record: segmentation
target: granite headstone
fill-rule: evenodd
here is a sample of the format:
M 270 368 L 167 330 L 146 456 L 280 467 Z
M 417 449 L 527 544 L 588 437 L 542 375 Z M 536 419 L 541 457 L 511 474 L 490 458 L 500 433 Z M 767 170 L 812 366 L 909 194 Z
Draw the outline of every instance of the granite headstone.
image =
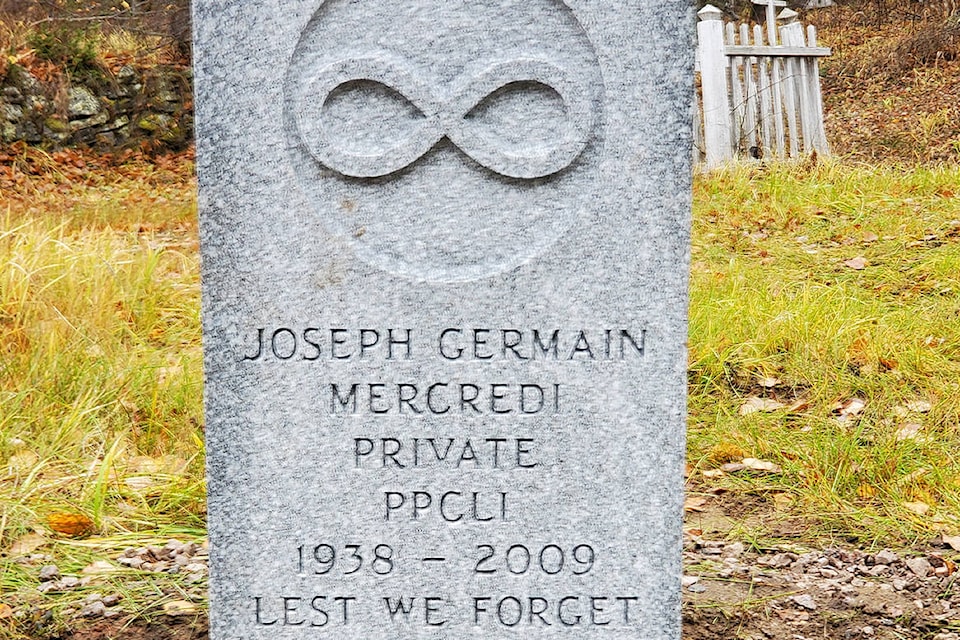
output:
M 493 638 L 679 638 L 690 178 L 693 15 L 685 0 L 500 0 L 194 0 L 194 11 L 206 385 L 205 392 L 211 563 L 211 637 L 215 640 Z

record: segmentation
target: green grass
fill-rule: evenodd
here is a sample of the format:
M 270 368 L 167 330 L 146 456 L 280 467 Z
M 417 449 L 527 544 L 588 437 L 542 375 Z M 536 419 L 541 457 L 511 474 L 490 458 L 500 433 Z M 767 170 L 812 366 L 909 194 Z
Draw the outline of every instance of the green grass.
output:
M 699 470 L 710 469 L 741 454 L 781 464 L 784 473 L 761 476 L 735 475 L 703 482 L 765 498 L 785 493 L 793 500 L 781 515 L 806 519 L 808 536 L 827 535 L 868 542 L 908 542 L 942 529 L 956 532 L 960 523 L 960 438 L 957 397 L 960 392 L 960 203 L 953 193 L 960 181 L 960 168 L 870 168 L 828 164 L 814 168 L 782 167 L 734 170 L 697 181 L 692 284 L 690 379 L 690 460 Z M 804 408 L 739 415 L 740 406 L 752 395 L 774 399 L 788 405 L 803 399 Z M 867 405 L 859 417 L 842 424 L 833 412 L 836 403 L 859 397 Z M 916 438 L 897 437 L 906 423 L 921 426 Z M 927 503 L 931 511 L 920 517 L 903 503 Z M 859 256 L 868 260 L 866 269 L 855 270 L 844 263 Z M 781 380 L 770 390 L 759 384 L 762 377 Z M 930 403 L 930 412 L 905 410 L 921 402 Z
M 708 496 L 721 489 L 726 504 L 748 506 L 763 517 L 743 520 L 729 533 L 760 549 L 777 536 L 781 522 L 801 522 L 800 542 L 815 544 L 831 537 L 871 545 L 906 545 L 941 531 L 960 533 L 960 334 L 960 203 L 953 192 L 960 183 L 960 168 L 874 168 L 830 164 L 741 168 L 699 177 L 696 184 L 691 309 L 689 458 L 694 489 Z M 125 547 L 147 545 L 170 538 L 199 539 L 204 535 L 203 443 L 198 268 L 194 198 L 189 171 L 140 167 L 113 175 L 107 169 L 81 184 L 49 158 L 22 165 L 45 176 L 0 196 L 0 553 L 28 535 L 41 535 L 39 553 L 50 554 L 65 573 L 78 573 L 96 559 L 114 559 Z M 185 597 L 175 577 L 124 571 L 101 578 L 89 589 L 39 599 L 35 591 L 38 568 L 0 557 L 0 591 L 4 602 L 32 603 L 38 613 L 76 604 L 91 589 L 124 593 L 127 610 L 147 615 L 165 601 Z M 80 513 L 94 522 L 93 535 L 78 541 L 50 531 L 48 516 Z M 746 456 L 777 463 L 780 473 L 702 475 Z M 740 416 L 740 407 L 754 395 L 795 407 Z M 834 407 L 854 397 L 865 401 L 863 413 L 842 424 Z M 860 271 L 844 264 L 860 256 L 868 262 Z M 907 423 L 918 429 L 914 437 L 898 437 Z M 930 506 L 927 514 L 917 515 L 917 502 Z
M 126 547 L 177 537 L 190 541 L 204 536 L 204 498 L 198 255 L 195 236 L 195 209 L 191 184 L 157 185 L 144 176 L 62 189 L 38 189 L 30 198 L 6 197 L 0 210 L 0 549 L 4 552 L 26 536 L 40 534 L 43 543 L 34 553 L 51 554 L 63 573 L 77 574 L 94 559 L 113 559 Z M 4 603 L 14 591 L 30 602 L 37 583 L 38 565 L 25 565 L 0 558 L 0 592 Z M 68 605 L 91 590 L 116 590 L 132 580 L 155 602 L 163 576 L 133 577 L 127 572 L 99 580 L 97 587 L 54 596 L 57 605 Z M 80 515 L 93 521 L 92 537 L 75 541 L 52 531 L 47 517 L 59 514 Z

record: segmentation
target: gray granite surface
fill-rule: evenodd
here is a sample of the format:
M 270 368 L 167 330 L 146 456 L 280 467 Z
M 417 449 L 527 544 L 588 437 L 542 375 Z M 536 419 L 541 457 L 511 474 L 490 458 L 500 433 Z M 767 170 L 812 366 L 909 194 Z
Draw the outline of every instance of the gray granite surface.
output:
M 195 0 L 198 159 L 203 265 L 209 515 L 212 548 L 211 637 L 215 640 L 497 638 L 677 639 L 680 635 L 680 548 L 683 482 L 693 14 L 686 2 L 556 0 L 388 0 L 266 1 Z

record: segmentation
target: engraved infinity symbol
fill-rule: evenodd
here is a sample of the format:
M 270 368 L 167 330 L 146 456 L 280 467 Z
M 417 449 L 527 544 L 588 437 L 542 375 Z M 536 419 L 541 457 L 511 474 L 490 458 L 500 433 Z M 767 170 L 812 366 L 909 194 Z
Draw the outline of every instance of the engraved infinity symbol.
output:
M 594 106 L 585 87 L 571 79 L 567 73 L 547 60 L 528 58 L 492 63 L 479 73 L 456 81 L 447 96 L 440 97 L 414 75 L 403 62 L 382 56 L 341 60 L 324 67 L 312 81 L 302 99 L 313 104 L 297 110 L 298 126 L 303 140 L 314 157 L 329 168 L 349 177 L 368 178 L 387 176 L 415 163 L 445 137 L 480 165 L 505 176 L 524 179 L 542 178 L 554 174 L 571 165 L 589 144 L 596 120 Z M 341 86 L 354 81 L 369 81 L 383 85 L 401 95 L 417 108 L 424 116 L 406 139 L 386 150 L 366 153 L 345 149 L 316 118 L 332 93 Z M 567 112 L 562 134 L 547 146 L 533 146 L 510 150 L 477 129 L 466 116 L 489 96 L 507 85 L 521 82 L 535 82 L 550 88 L 560 96 Z

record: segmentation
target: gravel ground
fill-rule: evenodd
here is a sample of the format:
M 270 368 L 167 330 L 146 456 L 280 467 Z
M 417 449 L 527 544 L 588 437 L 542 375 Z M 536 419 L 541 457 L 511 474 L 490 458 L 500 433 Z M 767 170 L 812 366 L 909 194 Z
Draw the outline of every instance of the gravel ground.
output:
M 960 640 L 960 574 L 954 561 L 958 554 L 941 541 L 934 541 L 924 550 L 868 552 L 846 548 L 811 550 L 792 545 L 758 551 L 747 548 L 742 542 L 726 542 L 688 534 L 684 546 L 684 640 L 756 640 L 887 639 Z M 201 544 L 171 541 L 164 546 L 128 549 L 122 555 L 93 563 L 82 575 L 65 575 L 42 554 L 20 559 L 36 569 L 37 583 L 30 593 L 3 594 L 9 608 L 6 616 L 0 616 L 0 640 L 15 627 L 27 637 L 64 640 L 207 640 L 207 623 L 202 607 L 207 573 L 207 548 Z M 175 588 L 159 596 L 149 619 L 131 619 L 128 611 L 151 603 L 125 603 L 121 594 L 99 589 L 101 578 L 122 567 L 168 576 Z M 87 596 L 53 613 L 44 599 L 73 590 Z M 54 618 L 60 622 L 57 632 L 52 628 Z
M 790 546 L 758 553 L 746 550 L 744 543 L 726 543 L 689 536 L 684 543 L 684 638 L 694 640 L 742 638 L 746 640 L 899 639 L 960 640 L 960 586 L 956 564 L 949 558 L 957 556 L 947 545 L 937 544 L 924 551 L 894 552 L 886 549 L 872 554 L 856 549 L 831 548 L 813 551 Z

